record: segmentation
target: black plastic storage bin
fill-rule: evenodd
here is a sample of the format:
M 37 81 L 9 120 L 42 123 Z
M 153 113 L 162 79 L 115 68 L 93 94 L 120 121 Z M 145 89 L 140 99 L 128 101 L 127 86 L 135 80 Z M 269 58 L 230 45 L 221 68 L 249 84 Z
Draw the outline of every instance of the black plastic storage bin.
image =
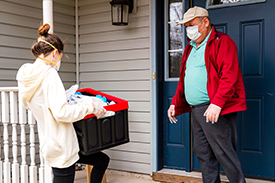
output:
M 83 119 L 77 122 L 73 123 L 77 135 L 80 151 L 82 154 L 87 155 L 98 152 L 102 150 L 123 144 L 129 142 L 128 117 L 128 102 L 124 100 L 114 97 L 92 89 L 86 88 L 87 89 L 77 90 L 84 95 L 100 95 L 105 96 L 108 100 L 115 101 L 117 104 L 105 107 L 106 110 L 115 112 L 114 116 L 98 119 L 93 115 L 88 115 Z

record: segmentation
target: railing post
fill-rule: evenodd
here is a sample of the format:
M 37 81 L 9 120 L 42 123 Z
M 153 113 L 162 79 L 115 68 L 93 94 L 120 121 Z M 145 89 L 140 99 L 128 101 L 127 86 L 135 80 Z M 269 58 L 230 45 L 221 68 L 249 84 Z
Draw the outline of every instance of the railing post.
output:
M 3 182 L 2 177 L 2 173 L 3 171 L 2 166 L 3 168 L 3 163 L 1 157 L 1 141 L 0 144 L 0 171 L 1 173 L 0 178 L 0 182 L 2 183 Z
M 25 127 L 27 122 L 26 113 L 26 109 L 23 107 L 22 100 L 18 94 L 19 104 L 19 121 L 21 129 L 21 155 L 22 161 L 20 167 L 21 179 L 21 183 L 28 183 L 28 166 L 26 160 L 26 134 Z
M 2 177 L 4 177 L 2 176 L 2 172 L 3 172 L 2 166 L 3 167 L 3 164 L 1 157 L 3 155 L 1 154 L 1 141 L 0 141 L 0 172 L 1 172 L 1 175 L 0 175 L 0 182 L 2 183 L 3 182 Z M 2 115 L 1 115 L 1 122 L 2 122 Z M 3 105 L 2 105 L 3 108 Z M 2 112 L 2 111 L 1 112 Z M 2 113 L 1 113 L 2 114 Z
M 17 116 L 17 97 L 16 92 L 12 91 L 10 93 L 10 119 L 12 126 L 12 152 L 13 156 L 12 171 L 12 183 L 19 183 L 19 166 L 17 158 L 17 125 L 18 121 Z
M 37 183 L 37 167 L 35 165 L 35 133 L 34 131 L 35 121 L 34 119 L 31 111 L 28 111 L 28 123 L 30 127 L 30 153 L 31 163 L 29 168 L 30 174 L 30 183 Z
M 17 87 L 0 87 L 1 97 L 1 109 L 0 118 L 3 125 L 3 138 L 4 160 L 1 159 L 1 142 L 0 145 L 0 183 L 15 183 L 19 183 L 20 173 L 21 175 L 21 179 L 20 183 L 37 183 L 37 167 L 35 163 L 35 157 L 36 153 L 35 149 L 35 128 L 36 122 L 32 115 L 31 111 L 27 111 L 23 106 L 22 100 L 19 95 Z M 41 163 L 39 169 L 39 183 L 47 183 L 52 182 L 51 167 L 46 165 L 43 158 L 40 153 L 40 159 Z M 27 140 L 26 127 L 27 123 L 29 124 L 30 132 L 30 166 L 28 166 L 27 157 L 27 145 L 26 138 Z M 9 123 L 11 123 L 12 129 L 12 172 L 10 163 L 9 150 L 11 144 L 9 144 Z M 22 161 L 19 166 L 18 157 L 18 149 L 19 143 L 17 138 L 19 134 L 17 130 L 18 126 L 18 121 L 20 125 L 21 153 L 21 159 Z M 20 172 L 18 171 L 20 166 Z M 4 176 L 1 176 L 3 172 Z M 11 177 L 11 172 L 12 174 L 12 180 Z M 17 104 L 18 101 L 19 107 Z
M 40 154 L 40 161 L 39 176 L 39 183 L 45 183 L 44 178 L 45 180 L 44 173 L 44 160 L 41 153 Z
M 4 91 L 1 92 L 2 106 L 2 121 L 4 129 L 3 135 L 4 145 L 4 161 L 3 165 L 4 171 L 4 183 L 9 183 L 11 182 L 10 171 L 9 152 L 9 137 L 8 132 L 9 114 L 9 106 L 8 108 L 9 103 L 8 99 L 9 97 L 8 93 Z

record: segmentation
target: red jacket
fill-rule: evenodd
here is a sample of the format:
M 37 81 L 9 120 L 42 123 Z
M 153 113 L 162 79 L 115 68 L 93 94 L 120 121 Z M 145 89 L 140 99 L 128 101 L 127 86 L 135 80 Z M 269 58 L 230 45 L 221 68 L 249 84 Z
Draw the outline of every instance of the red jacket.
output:
M 221 115 L 222 115 L 234 112 L 246 110 L 246 102 L 245 91 L 241 72 L 239 66 L 237 48 L 233 40 L 227 35 L 221 32 L 217 31 L 213 25 L 213 29 L 206 46 L 205 57 L 205 62 L 208 76 L 207 85 L 207 89 L 210 100 L 211 103 L 216 105 L 222 108 Z M 189 105 L 186 100 L 184 90 L 184 83 L 186 66 L 186 62 L 192 48 L 192 47 L 189 43 L 185 49 L 183 55 L 181 63 L 180 75 L 180 79 L 177 88 L 175 96 L 173 98 L 171 105 L 175 105 L 175 115 L 177 116 L 183 113 L 191 112 L 191 109 Z

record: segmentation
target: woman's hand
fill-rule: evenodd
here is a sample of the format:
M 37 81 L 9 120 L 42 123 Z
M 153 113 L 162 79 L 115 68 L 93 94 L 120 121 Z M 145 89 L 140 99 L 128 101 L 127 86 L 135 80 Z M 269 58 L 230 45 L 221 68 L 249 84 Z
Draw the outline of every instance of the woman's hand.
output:
M 213 124 L 218 121 L 219 116 L 221 111 L 221 108 L 218 106 L 214 104 L 210 104 L 204 114 L 205 117 L 206 115 L 206 122 L 207 122 L 211 121 L 212 123 Z
M 96 102 L 93 102 L 92 104 L 94 108 L 94 112 L 93 113 L 97 118 L 98 119 L 102 117 L 106 114 L 106 109 L 103 108 L 103 106 Z
M 106 109 L 102 107 L 102 109 L 101 107 L 95 115 L 97 118 L 98 119 L 103 117 L 106 113 Z

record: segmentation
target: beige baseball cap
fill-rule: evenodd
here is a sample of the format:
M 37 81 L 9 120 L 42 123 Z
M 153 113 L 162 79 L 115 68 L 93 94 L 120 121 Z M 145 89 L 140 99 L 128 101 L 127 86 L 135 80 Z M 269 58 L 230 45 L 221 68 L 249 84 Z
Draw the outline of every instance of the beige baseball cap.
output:
M 198 17 L 202 17 L 209 16 L 208 11 L 205 9 L 200 7 L 194 6 L 196 7 L 193 7 L 189 9 L 188 10 L 184 15 L 183 20 L 179 21 L 177 25 L 186 23 L 186 22 L 190 21 L 195 18 Z

